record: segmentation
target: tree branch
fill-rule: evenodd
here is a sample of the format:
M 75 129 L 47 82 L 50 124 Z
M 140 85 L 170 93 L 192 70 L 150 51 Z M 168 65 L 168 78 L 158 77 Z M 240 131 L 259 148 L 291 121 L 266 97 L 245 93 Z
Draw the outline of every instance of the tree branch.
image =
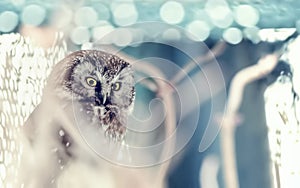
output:
M 270 73 L 274 69 L 277 64 L 277 60 L 278 56 L 275 54 L 271 54 L 273 55 L 268 55 L 260 59 L 257 64 L 246 68 L 237 73 L 232 80 L 229 92 L 229 96 L 225 115 L 222 121 L 220 122 L 222 126 L 221 133 L 221 150 L 223 158 L 224 168 L 224 173 L 223 171 L 226 188 L 238 188 L 239 186 L 237 171 L 236 162 L 236 157 L 234 135 L 235 129 L 240 120 L 238 113 L 239 108 L 242 100 L 244 89 L 247 84 L 263 77 Z

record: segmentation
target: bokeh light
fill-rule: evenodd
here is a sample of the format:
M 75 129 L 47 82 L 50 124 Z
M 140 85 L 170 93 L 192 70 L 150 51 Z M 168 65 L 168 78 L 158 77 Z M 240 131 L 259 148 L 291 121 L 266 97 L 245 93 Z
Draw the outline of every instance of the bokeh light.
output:
M 80 45 L 84 43 L 89 41 L 90 37 L 90 35 L 89 31 L 87 27 L 83 27 L 81 26 L 76 28 L 71 32 L 71 33 L 70 37 L 73 43 Z
M 193 21 L 186 26 L 186 28 L 189 33 L 188 32 L 188 37 L 192 39 L 192 40 L 199 41 L 203 41 L 207 39 L 210 33 L 210 29 L 209 25 L 205 22 L 198 20 L 194 21 Z
M 37 5 L 32 4 L 25 7 L 22 12 L 21 18 L 23 23 L 26 24 L 32 25 L 34 26 L 38 26 L 42 24 L 46 17 L 46 11 L 44 7 Z
M 260 38 L 258 32 L 259 34 L 259 28 L 257 27 L 248 27 L 244 29 L 243 32 L 245 37 L 250 40 L 254 43 L 256 44 L 260 42 Z
M 169 24 L 176 24 L 181 23 L 185 15 L 185 11 L 184 8 L 181 3 L 173 1 L 167 1 L 166 3 L 161 6 L 160 11 L 160 15 L 162 20 Z
M 0 31 L 3 32 L 9 32 L 14 30 L 18 24 L 18 19 L 19 19 L 17 14 L 15 12 L 9 11 L 5 11 L 0 14 Z
M 259 12 L 253 7 L 249 5 L 240 5 L 235 9 L 234 14 L 235 12 L 235 21 L 240 25 L 246 27 L 250 27 L 254 26 L 258 23 L 259 19 Z
M 22 25 L 45 26 L 50 25 L 66 34 L 70 39 L 71 33 L 76 33 L 77 27 L 87 27 L 91 35 L 93 40 L 98 40 L 116 27 L 130 26 L 138 22 L 155 21 L 162 21 L 171 25 L 177 25 L 185 28 L 196 37 L 192 40 L 202 41 L 208 38 L 215 40 L 222 38 L 223 31 L 231 27 L 235 27 L 242 31 L 246 38 L 255 43 L 261 41 L 260 37 L 257 33 L 257 28 L 263 28 L 267 20 L 270 20 L 271 26 L 277 23 L 285 22 L 289 27 L 294 26 L 299 30 L 300 26 L 296 16 L 289 14 L 281 14 L 285 18 L 279 19 L 279 13 L 288 10 L 283 6 L 274 18 L 267 19 L 274 11 L 270 7 L 260 6 L 261 0 L 258 4 L 243 2 L 235 3 L 225 0 L 217 0 L 201 1 L 197 2 L 191 1 L 184 2 L 175 0 L 142 2 L 137 0 L 117 1 L 108 2 L 99 0 L 83 1 L 52 1 L 47 0 L 44 4 L 37 1 L 15 0 L 6 0 L 0 5 L 0 32 L 10 32 L 18 28 L 18 24 Z M 170 30 L 163 33 L 159 33 L 154 37 L 159 37 L 169 41 L 173 36 L 175 41 L 182 37 L 177 32 Z M 108 26 L 101 25 L 100 21 L 108 21 Z M 8 9 L 1 9 L 2 5 L 9 7 Z M 286 22 L 289 19 L 294 19 L 289 22 Z M 199 29 L 199 25 L 205 26 Z M 136 36 L 132 38 L 135 41 Z
M 98 12 L 98 16 L 99 20 L 109 20 L 110 18 L 110 11 L 108 7 L 106 5 L 102 4 L 97 4 L 96 9 L 97 7 Z
M 11 3 L 16 6 L 22 6 L 25 2 L 27 0 L 11 0 Z
M 92 29 L 92 37 L 94 41 L 98 41 L 101 40 L 102 44 L 104 39 L 102 38 L 104 37 L 108 34 L 114 30 L 114 28 L 109 22 L 105 21 L 99 21 L 96 26 Z M 109 42 L 108 40 L 107 42 Z
M 231 44 L 237 44 L 241 42 L 243 38 L 243 36 L 241 30 L 237 28 L 229 28 L 225 30 L 223 34 L 223 37 L 225 41 Z
M 126 26 L 134 24 L 137 21 L 138 17 L 138 13 L 134 4 L 132 3 L 123 3 L 119 4 L 120 3 L 112 5 L 112 11 L 115 23 L 120 26 Z
M 211 19 L 211 21 L 216 27 L 223 28 L 228 28 L 233 22 L 233 16 L 231 11 L 229 7 L 225 1 L 211 0 L 212 1 L 208 1 L 205 6 L 205 10 Z
M 210 27 L 213 27 L 213 23 L 212 25 L 210 17 L 208 13 L 208 12 L 203 9 L 195 9 L 194 13 L 193 20 L 198 20 L 205 21 L 208 25 L 209 23 Z
M 124 28 L 120 28 L 116 30 L 112 33 L 112 35 L 113 43 L 118 46 L 122 46 L 121 47 L 129 45 L 132 41 L 133 40 L 132 31 L 131 33 L 130 29 Z
M 172 29 L 168 29 L 163 32 L 162 37 L 164 40 L 175 41 L 176 41 L 180 40 L 181 36 L 181 33 L 176 29 L 170 28 Z
M 139 45 L 144 42 L 145 36 L 146 35 L 144 30 L 140 28 L 130 28 L 130 30 L 132 34 L 132 41 L 129 45 L 133 47 L 135 47 Z
M 96 11 L 91 7 L 80 7 L 76 12 L 74 16 L 74 20 L 77 25 L 80 26 L 90 27 L 95 25 L 98 19 L 98 15 Z
M 52 23 L 55 27 L 60 28 L 64 28 L 64 27 L 69 25 L 72 21 L 73 15 L 73 11 L 69 8 L 71 7 L 65 6 L 58 6 L 56 10 L 51 18 Z

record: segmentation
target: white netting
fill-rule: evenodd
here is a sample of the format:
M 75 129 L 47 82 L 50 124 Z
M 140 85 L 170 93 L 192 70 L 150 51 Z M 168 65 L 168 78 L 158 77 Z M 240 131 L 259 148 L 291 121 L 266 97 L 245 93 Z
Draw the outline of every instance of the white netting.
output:
M 272 168 L 274 180 L 274 187 L 277 188 L 284 187 L 295 188 L 300 186 L 300 164 L 298 161 L 300 157 L 300 124 L 299 120 L 300 114 L 300 109 L 299 107 L 300 103 L 299 99 L 300 89 L 299 85 L 300 71 L 299 57 L 300 41 L 300 37 L 293 39 L 286 44 L 283 50 L 283 54 L 280 58 L 280 60 L 288 64 L 291 70 L 282 70 L 281 74 L 274 83 L 267 88 L 265 92 L 265 105 L 267 125 L 269 130 L 268 135 L 269 144 L 272 163 Z
M 0 35 L 0 187 L 4 188 L 13 187 L 16 180 L 21 150 L 22 146 L 18 139 L 18 132 L 26 119 L 40 101 L 43 87 L 44 87 L 46 79 L 52 69 L 54 63 L 56 63 L 66 55 L 66 44 L 62 42 L 62 37 L 58 36 L 55 46 L 47 50 L 41 48 L 35 47 L 31 44 L 30 40 L 25 38 L 18 34 L 6 34 L 4 35 Z

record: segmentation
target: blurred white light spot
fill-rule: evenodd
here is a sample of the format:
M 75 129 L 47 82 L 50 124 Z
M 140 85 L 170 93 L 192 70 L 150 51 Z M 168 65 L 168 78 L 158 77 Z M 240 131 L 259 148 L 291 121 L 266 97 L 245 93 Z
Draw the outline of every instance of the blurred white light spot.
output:
M 75 23 L 79 26 L 84 26 L 89 27 L 94 26 L 97 21 L 98 17 L 97 13 L 93 8 L 89 7 L 80 7 L 76 12 L 74 18 Z
M 233 22 L 233 18 L 232 14 L 228 14 L 223 18 L 225 19 L 216 20 L 212 20 L 212 22 L 216 27 L 223 28 L 227 28 L 231 26 Z
M 253 7 L 249 5 L 239 5 L 235 10 L 235 18 L 236 22 L 242 26 L 246 27 L 250 27 L 254 26 L 258 23 L 259 19 L 259 12 Z
M 244 29 L 243 32 L 245 37 L 250 40 L 255 44 L 259 43 L 260 42 L 260 38 L 258 32 L 259 34 L 259 28 L 255 27 L 248 27 Z
M 140 29 L 132 28 L 130 29 L 131 33 L 131 34 L 133 38 L 132 39 L 132 43 L 131 41 L 130 46 L 136 47 L 140 44 L 144 42 L 144 38 L 146 34 L 144 29 Z
M 89 42 L 85 42 L 87 43 L 83 43 L 81 46 L 81 50 L 88 50 L 93 48 L 93 43 Z
M 205 6 L 205 10 L 211 19 L 211 22 L 217 27 L 222 28 L 226 28 L 230 26 L 233 22 L 233 16 L 231 11 L 227 4 L 227 2 L 222 0 L 209 0 Z
M 97 10 L 99 10 L 98 17 L 100 20 L 109 20 L 110 16 L 110 11 L 108 7 L 102 4 L 97 4 Z
M 207 23 L 211 23 L 211 21 L 210 17 L 206 11 L 202 9 L 200 10 L 198 10 L 194 12 L 194 20 L 198 20 L 205 21 Z
M 126 26 L 134 24 L 137 21 L 138 17 L 138 13 L 134 4 L 132 3 L 124 3 L 116 5 L 114 9 L 112 10 L 114 18 L 115 23 L 120 26 Z
M 176 24 L 181 23 L 185 15 L 185 11 L 184 8 L 181 3 L 173 1 L 167 1 L 166 3 L 161 6 L 160 13 L 161 19 L 167 23 L 172 24 Z
M 170 28 L 172 29 L 168 29 L 165 31 L 164 32 L 162 35 L 163 39 L 166 40 L 172 41 L 179 40 L 180 40 L 181 36 L 180 32 L 176 29 Z
M 230 9 L 226 6 L 216 6 L 214 7 L 209 9 L 209 16 L 214 20 L 223 20 L 226 15 L 231 13 Z
M 223 34 L 223 36 L 224 40 L 231 44 L 237 44 L 241 42 L 243 37 L 242 33 L 239 29 L 235 28 L 229 28 L 225 30 Z
M 60 136 L 64 136 L 65 134 L 65 132 L 61 129 L 60 131 L 59 129 L 59 134 Z
M 21 17 L 23 23 L 26 24 L 37 26 L 41 24 L 45 20 L 46 16 L 46 10 L 42 7 L 38 5 L 29 5 L 25 7 L 22 12 Z
M 5 32 L 9 32 L 13 30 L 17 26 L 18 22 L 18 16 L 15 12 L 9 11 L 4 11 L 4 12 L 0 14 L 0 31 Z
M 98 26 L 93 28 L 92 31 L 92 36 L 94 41 L 103 40 L 108 37 L 110 36 L 106 36 L 111 32 L 114 31 L 114 27 L 109 23 L 105 21 L 102 22 L 98 24 Z
M 272 42 L 279 41 L 283 41 L 293 34 L 296 30 L 295 28 L 282 28 L 278 29 L 261 29 L 258 33 L 262 41 Z
M 132 41 L 133 38 L 132 33 L 130 30 L 131 29 L 121 28 L 116 30 L 112 33 L 112 35 L 113 43 L 118 46 L 125 46 L 129 45 Z
M 192 21 L 192 22 L 188 24 L 186 28 L 189 33 L 188 32 L 188 37 L 192 39 L 193 40 L 198 41 L 202 41 L 206 40 L 210 33 L 210 28 L 207 23 L 202 21 L 196 20 L 197 21 Z
M 25 2 L 25 0 L 11 0 L 11 3 L 16 6 L 20 6 L 24 4 Z
M 84 43 L 89 41 L 90 37 L 90 35 L 89 30 L 85 27 L 78 27 L 74 29 L 73 30 L 71 33 L 70 37 L 73 43 L 78 44 L 76 45 L 80 45 Z
M 71 23 L 73 15 L 73 13 L 71 9 L 67 6 L 58 6 L 56 10 L 56 12 L 55 10 L 51 19 L 52 23 L 58 28 L 62 28 L 68 25 Z

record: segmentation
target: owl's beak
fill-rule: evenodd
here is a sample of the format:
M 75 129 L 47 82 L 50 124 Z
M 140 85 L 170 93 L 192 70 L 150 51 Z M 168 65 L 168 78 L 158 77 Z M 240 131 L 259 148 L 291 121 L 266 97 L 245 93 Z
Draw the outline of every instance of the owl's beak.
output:
M 97 96 L 96 101 L 98 106 L 105 105 L 107 101 L 108 97 L 107 98 L 107 94 L 103 93 L 99 94 L 101 93 L 97 93 L 96 96 Z
M 104 105 L 106 101 L 107 97 L 107 94 L 103 94 L 103 99 L 102 104 Z

